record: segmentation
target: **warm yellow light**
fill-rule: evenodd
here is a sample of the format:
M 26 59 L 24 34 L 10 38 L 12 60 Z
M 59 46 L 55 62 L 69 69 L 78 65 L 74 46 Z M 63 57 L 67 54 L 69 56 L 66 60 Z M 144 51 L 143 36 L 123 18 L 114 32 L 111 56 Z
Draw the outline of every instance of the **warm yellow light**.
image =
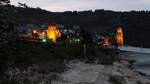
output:
M 106 46 L 110 45 L 109 44 L 107 37 L 105 40 L 104 38 L 104 45 Z
M 45 35 L 45 32 L 42 32 L 43 35 Z
M 35 30 L 33 30 L 34 35 L 36 33 L 38 32 Z
M 47 35 L 49 39 L 56 43 L 57 37 L 58 39 L 61 35 L 61 34 L 57 28 L 58 27 L 54 25 L 50 25 L 48 28 Z
M 117 30 L 117 33 L 122 33 L 122 28 L 120 26 Z
M 123 32 L 121 27 L 120 26 L 117 30 L 116 41 L 117 39 L 117 44 L 120 46 L 124 45 L 123 44 Z

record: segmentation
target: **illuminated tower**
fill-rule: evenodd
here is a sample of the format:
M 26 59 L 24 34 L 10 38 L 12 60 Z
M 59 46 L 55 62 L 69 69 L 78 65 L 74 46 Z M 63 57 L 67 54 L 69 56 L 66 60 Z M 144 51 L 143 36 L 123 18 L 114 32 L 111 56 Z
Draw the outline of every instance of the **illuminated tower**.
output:
M 117 29 L 116 40 L 118 46 L 122 46 L 123 44 L 123 32 L 122 27 L 118 27 Z

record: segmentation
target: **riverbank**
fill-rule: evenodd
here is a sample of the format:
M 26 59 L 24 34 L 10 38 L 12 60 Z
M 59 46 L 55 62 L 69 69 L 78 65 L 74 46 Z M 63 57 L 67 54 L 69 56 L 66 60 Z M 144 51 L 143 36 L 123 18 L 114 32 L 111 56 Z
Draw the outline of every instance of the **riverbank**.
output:
M 52 81 L 51 84 L 150 84 L 150 77 L 142 75 L 135 71 L 128 68 L 127 65 L 119 62 L 114 62 L 113 65 L 103 65 L 94 63 L 90 64 L 86 63 L 83 61 L 76 60 L 74 61 L 70 61 L 67 66 L 68 68 L 64 73 L 60 74 L 57 78 L 57 80 Z
M 150 48 L 145 48 L 139 47 L 127 46 L 126 46 L 119 47 L 119 50 L 124 51 L 131 52 L 144 53 L 149 53 L 150 55 Z

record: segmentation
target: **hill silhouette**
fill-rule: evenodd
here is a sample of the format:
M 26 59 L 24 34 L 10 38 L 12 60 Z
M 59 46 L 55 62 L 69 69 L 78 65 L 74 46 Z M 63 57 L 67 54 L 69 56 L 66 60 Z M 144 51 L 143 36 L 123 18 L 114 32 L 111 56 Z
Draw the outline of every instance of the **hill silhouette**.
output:
M 39 8 L 19 7 L 12 6 L 8 6 L 8 7 L 10 14 L 14 16 L 15 17 L 14 20 L 15 20 L 17 24 L 39 24 L 50 23 L 53 21 L 54 21 L 58 24 L 65 24 L 74 25 L 78 25 L 83 29 L 89 30 L 89 31 L 108 32 L 114 32 L 115 30 L 118 26 L 122 26 L 124 30 L 125 42 L 126 45 L 141 46 L 141 45 L 144 47 L 150 47 L 150 32 L 150 11 L 136 11 L 122 12 L 118 12 L 109 10 L 105 10 L 101 9 L 93 11 L 92 10 L 82 11 L 74 11 L 56 12 L 52 12 L 44 10 Z

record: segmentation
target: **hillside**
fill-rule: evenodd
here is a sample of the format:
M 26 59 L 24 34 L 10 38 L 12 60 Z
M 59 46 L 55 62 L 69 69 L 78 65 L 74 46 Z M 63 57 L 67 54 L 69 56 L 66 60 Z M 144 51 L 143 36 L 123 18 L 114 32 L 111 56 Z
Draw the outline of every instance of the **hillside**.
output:
M 14 20 L 15 20 L 17 24 L 39 24 L 55 22 L 58 24 L 67 24 L 80 25 L 82 29 L 83 28 L 92 31 L 97 31 L 102 32 L 106 31 L 109 32 L 113 32 L 116 28 L 116 27 L 121 25 L 124 29 L 125 39 L 125 44 L 130 45 L 137 46 L 150 47 L 150 32 L 149 34 L 150 28 L 150 11 L 139 11 L 121 12 L 116 12 L 102 9 L 93 11 L 90 10 L 86 11 L 76 11 L 70 12 L 72 11 L 60 12 L 52 12 L 40 9 L 41 8 L 24 8 L 20 7 L 8 6 L 8 8 L 10 12 L 10 14 L 14 16 Z M 14 10 L 15 8 L 15 12 Z

